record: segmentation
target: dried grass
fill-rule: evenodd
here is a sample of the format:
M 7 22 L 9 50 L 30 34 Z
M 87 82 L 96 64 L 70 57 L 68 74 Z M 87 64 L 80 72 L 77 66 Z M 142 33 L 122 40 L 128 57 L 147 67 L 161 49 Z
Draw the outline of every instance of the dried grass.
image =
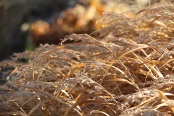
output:
M 97 22 L 104 27 L 90 35 L 84 34 L 73 34 L 66 37 L 60 46 L 54 45 L 42 45 L 34 51 L 15 54 L 12 63 L 5 61 L 1 63 L 1 67 L 10 66 L 15 68 L 13 72 L 9 74 L 10 81 L 0 87 L 0 115 L 11 115 L 13 114 L 25 116 L 32 115 L 64 115 L 97 116 L 101 115 L 106 116 L 118 115 L 123 116 L 141 116 L 139 115 L 147 116 L 164 115 L 168 116 L 174 114 L 174 73 L 173 69 L 174 61 L 174 49 L 173 45 L 174 29 L 174 14 L 173 16 L 174 6 L 170 4 L 160 5 L 145 9 L 139 12 L 135 17 L 131 19 L 121 15 L 106 14 Z M 65 44 L 63 43 L 68 40 L 76 41 L 75 43 Z M 24 63 L 20 63 L 22 59 L 26 61 Z

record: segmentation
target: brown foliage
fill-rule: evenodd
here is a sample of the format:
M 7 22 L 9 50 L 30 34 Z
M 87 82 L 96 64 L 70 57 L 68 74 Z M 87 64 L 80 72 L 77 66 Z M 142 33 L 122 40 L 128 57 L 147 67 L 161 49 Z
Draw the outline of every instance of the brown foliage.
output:
M 62 40 L 67 34 L 76 33 L 90 33 L 96 29 L 97 27 L 95 23 L 97 19 L 97 17 L 101 15 L 104 11 L 104 10 L 107 5 L 105 2 L 105 4 L 103 3 L 99 0 L 90 0 L 89 3 L 84 2 L 83 5 L 79 4 L 76 4 L 76 6 L 71 8 L 66 9 L 65 11 L 61 12 L 59 16 L 50 23 L 40 20 L 36 21 L 31 25 L 31 29 L 30 29 L 33 42 L 37 45 L 38 45 L 41 43 L 52 43 L 57 44 L 61 42 L 61 38 Z
M 104 115 L 108 116 L 117 115 L 125 116 L 142 115 L 172 115 L 174 112 L 174 94 L 173 64 L 174 65 L 173 53 L 174 14 L 174 5 L 165 4 L 167 5 L 160 5 L 145 9 L 141 11 L 133 18 L 129 18 L 122 15 L 106 14 L 98 21 L 104 28 L 95 32 L 91 35 L 83 34 L 72 34 L 66 37 L 60 46 L 47 44 L 39 47 L 35 51 L 16 54 L 13 57 L 14 63 L 10 63 L 8 64 L 15 67 L 14 71 L 9 75 L 13 78 L 5 84 L 1 86 L 0 93 L 1 91 L 0 114 L 2 115 L 6 114 L 29 115 L 96 115 Z M 67 44 L 63 43 L 68 40 L 76 41 L 75 43 Z M 21 64 L 19 63 L 22 58 L 28 61 Z

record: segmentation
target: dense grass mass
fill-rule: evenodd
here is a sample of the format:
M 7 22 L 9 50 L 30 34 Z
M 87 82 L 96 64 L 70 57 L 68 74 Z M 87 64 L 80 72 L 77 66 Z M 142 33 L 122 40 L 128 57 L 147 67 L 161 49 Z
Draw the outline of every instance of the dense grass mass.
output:
M 102 29 L 92 33 L 91 35 L 83 34 L 72 34 L 64 38 L 61 45 L 43 45 L 39 47 L 34 51 L 15 54 L 12 58 L 12 60 L 7 60 L 0 63 L 1 68 L 6 67 L 15 67 L 8 77 L 10 81 L 0 87 L 0 115 L 20 115 L 24 116 L 33 115 L 56 115 L 60 116 L 64 115 L 77 116 L 90 116 L 114 116 L 118 115 L 123 116 L 147 116 L 164 115 L 168 116 L 174 114 L 174 70 L 173 72 L 174 61 L 174 6 L 170 4 L 158 5 L 142 10 L 132 19 L 120 14 L 104 14 L 97 23 L 102 25 Z M 64 42 L 71 40 L 75 41 L 74 43 L 64 44 Z

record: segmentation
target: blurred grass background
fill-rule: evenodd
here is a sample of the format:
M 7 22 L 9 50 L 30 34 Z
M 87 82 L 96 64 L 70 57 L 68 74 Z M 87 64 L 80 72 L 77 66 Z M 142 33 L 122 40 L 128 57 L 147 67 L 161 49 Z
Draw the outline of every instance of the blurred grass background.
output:
M 147 7 L 153 4 L 161 2 L 174 2 L 171 0 L 51 0 L 53 1 L 47 0 L 12 0 L 14 1 L 8 0 L 0 0 L 0 41 L 0 61 L 7 58 L 16 52 L 21 52 L 27 50 L 34 50 L 34 48 L 41 44 L 49 43 L 50 44 L 59 44 L 62 38 L 71 33 L 90 33 L 96 30 L 102 28 L 98 25 L 96 25 L 96 21 L 98 17 L 100 17 L 103 13 L 107 12 L 122 13 L 128 16 L 133 17 L 136 12 L 145 7 Z

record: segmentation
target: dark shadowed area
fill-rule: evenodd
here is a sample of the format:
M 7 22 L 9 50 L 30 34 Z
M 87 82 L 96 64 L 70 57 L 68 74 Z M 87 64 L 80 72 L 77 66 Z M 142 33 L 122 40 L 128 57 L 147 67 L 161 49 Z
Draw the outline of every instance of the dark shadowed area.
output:
M 60 12 L 68 7 L 70 7 L 74 5 L 79 0 L 0 0 L 0 61 L 6 58 L 7 58 L 15 52 L 20 52 L 24 51 L 28 33 L 26 24 L 30 24 L 31 23 L 37 19 L 40 19 L 48 21 L 53 20 L 48 17 L 59 15 Z

